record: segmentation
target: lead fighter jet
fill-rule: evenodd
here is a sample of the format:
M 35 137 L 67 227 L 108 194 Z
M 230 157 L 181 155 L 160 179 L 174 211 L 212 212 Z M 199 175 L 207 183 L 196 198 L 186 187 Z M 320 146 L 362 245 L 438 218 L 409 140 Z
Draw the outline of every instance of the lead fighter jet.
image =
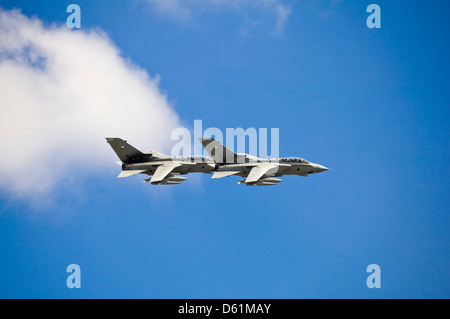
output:
M 238 181 L 239 184 L 244 184 L 248 186 L 264 186 L 275 185 L 283 180 L 274 177 L 286 175 L 293 175 L 306 176 L 310 174 L 320 173 L 329 169 L 321 165 L 312 163 L 302 158 L 288 158 L 266 159 L 253 156 L 248 154 L 236 153 L 224 146 L 218 141 L 211 138 L 200 138 L 201 143 L 217 165 L 214 174 L 211 178 L 220 178 L 232 175 L 236 175 L 247 178 Z
M 122 178 L 132 176 L 138 174 L 143 174 L 152 175 L 151 178 L 144 179 L 144 182 L 149 182 L 155 185 L 168 185 L 179 184 L 187 178 L 179 176 L 180 175 L 195 172 L 210 173 L 214 171 L 215 165 L 212 159 L 205 157 L 198 156 L 180 157 L 171 157 L 155 151 L 142 152 L 132 146 L 125 141 L 119 138 L 105 138 L 121 161 L 122 171 L 117 178 Z

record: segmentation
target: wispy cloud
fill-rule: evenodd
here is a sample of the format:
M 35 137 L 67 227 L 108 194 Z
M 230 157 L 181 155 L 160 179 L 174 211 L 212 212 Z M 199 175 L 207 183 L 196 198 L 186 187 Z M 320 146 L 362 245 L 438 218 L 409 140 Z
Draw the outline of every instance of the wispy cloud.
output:
M 16 198 L 30 199 L 49 194 L 70 176 L 86 173 L 93 173 L 115 160 L 115 156 L 105 141 L 105 136 L 118 136 L 126 138 L 136 146 L 167 150 L 170 144 L 170 131 L 179 125 L 179 118 L 167 101 L 166 96 L 159 91 L 158 78 L 151 78 L 146 72 L 122 57 L 116 46 L 100 31 L 69 30 L 65 25 L 46 26 L 37 18 L 29 18 L 17 10 L 9 11 L 0 9 L 0 191 Z
M 147 2 L 158 13 L 182 22 L 191 21 L 200 16 L 225 11 L 232 12 L 241 16 L 247 24 L 260 25 L 263 21 L 271 23 L 272 33 L 278 33 L 282 32 L 288 20 L 291 10 L 291 8 L 280 0 L 142 0 Z

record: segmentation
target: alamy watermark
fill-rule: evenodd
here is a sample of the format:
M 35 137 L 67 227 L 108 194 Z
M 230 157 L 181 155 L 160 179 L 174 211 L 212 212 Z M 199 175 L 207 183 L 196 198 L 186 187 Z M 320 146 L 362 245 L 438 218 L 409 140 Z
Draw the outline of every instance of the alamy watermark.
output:
M 370 4 L 367 8 L 367 13 L 371 13 L 367 18 L 366 23 L 367 27 L 371 29 L 376 28 L 381 28 L 381 10 L 379 5 L 375 4 Z
M 367 13 L 371 13 L 366 20 L 366 24 L 368 28 L 372 29 L 376 28 L 377 29 L 381 28 L 381 7 L 377 4 L 369 4 L 366 10 Z M 72 13 L 68 17 L 66 21 L 67 27 L 71 29 L 76 28 L 78 29 L 81 28 L 81 7 L 77 4 L 68 4 L 66 11 L 68 13 Z
M 270 145 L 268 138 L 268 128 L 262 128 L 257 129 L 252 127 L 244 129 L 240 127 L 236 128 L 226 128 L 225 134 L 218 128 L 214 127 L 210 127 L 204 130 L 202 120 L 194 120 L 193 136 L 190 130 L 184 127 L 179 127 L 173 130 L 171 136 L 171 140 L 176 142 L 171 151 L 171 156 L 176 157 L 189 157 L 195 155 L 204 155 L 208 156 L 209 150 L 204 150 L 202 146 L 199 142 L 200 139 L 212 138 L 220 142 L 233 152 L 240 153 L 245 153 L 262 158 L 268 158 L 277 159 L 279 156 L 279 128 L 270 128 Z M 243 161 L 245 157 L 231 158 L 234 154 L 225 150 L 226 154 L 222 154 L 227 163 Z M 221 147 L 211 151 L 216 154 L 224 152 Z M 246 157 L 247 160 L 252 158 Z
M 66 23 L 67 27 L 71 29 L 76 28 L 78 29 L 81 28 L 81 9 L 79 5 L 75 4 L 71 4 L 67 6 L 66 12 L 71 13 L 68 17 L 66 21 Z
M 367 287 L 371 289 L 374 288 L 381 288 L 381 269 L 379 265 L 375 264 L 371 264 L 367 266 L 366 272 L 371 273 L 368 277 L 366 281 L 366 283 Z
M 71 264 L 67 266 L 66 272 L 71 273 L 68 277 L 66 281 L 66 283 L 67 287 L 71 289 L 76 288 L 81 288 L 81 270 L 79 265 L 75 264 Z

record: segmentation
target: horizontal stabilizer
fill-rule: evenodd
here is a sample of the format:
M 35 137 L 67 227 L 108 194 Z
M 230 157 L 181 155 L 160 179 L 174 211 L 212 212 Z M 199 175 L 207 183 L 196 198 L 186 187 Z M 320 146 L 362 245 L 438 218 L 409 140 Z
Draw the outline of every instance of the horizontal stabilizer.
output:
M 211 178 L 213 179 L 220 178 L 236 174 L 240 173 L 240 171 L 216 171 Z
M 147 170 L 125 170 L 121 172 L 118 176 L 118 178 L 122 178 L 131 176 L 145 172 Z

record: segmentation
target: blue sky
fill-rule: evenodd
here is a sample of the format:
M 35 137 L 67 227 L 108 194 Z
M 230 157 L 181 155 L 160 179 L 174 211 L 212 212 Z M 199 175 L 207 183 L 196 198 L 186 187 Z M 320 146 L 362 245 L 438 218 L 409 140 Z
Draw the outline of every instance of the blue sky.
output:
M 450 71 L 447 15 L 450 9 L 447 2 L 401 1 L 377 1 L 381 8 L 381 29 L 367 29 L 366 22 L 368 1 L 273 1 L 290 11 L 281 29 L 275 29 L 279 18 L 272 13 L 275 7 L 249 6 L 243 0 L 239 11 L 224 5 L 200 7 L 189 3 L 190 18 L 161 11 L 155 4 L 137 1 L 77 1 L 81 8 L 82 28 L 71 32 L 103 31 L 120 52 L 121 57 L 160 80 L 158 87 L 183 124 L 192 128 L 194 119 L 202 119 L 204 128 L 280 128 L 280 156 L 299 156 L 333 169 L 311 177 L 284 176 L 282 184 L 272 187 L 247 187 L 237 184 L 238 177 L 210 180 L 210 175 L 188 175 L 188 181 L 173 187 L 157 187 L 141 183 L 140 177 L 117 180 L 116 156 L 102 139 L 99 144 L 109 156 L 101 157 L 103 169 L 90 165 L 89 153 L 63 180 L 57 180 L 50 193 L 39 193 L 40 203 L 12 194 L 3 182 L 0 191 L 0 298 L 395 298 L 450 298 L 449 199 L 449 129 Z M 0 1 L 2 9 L 20 8 L 25 16 L 64 26 L 67 17 L 66 8 L 70 1 L 47 1 L 45 6 L 35 1 Z M 82 289 L 66 288 L 66 266 L 75 263 L 81 267 Z M 381 267 L 381 289 L 368 289 L 366 266 L 376 263 Z M 151 129 L 138 127 L 134 133 L 142 132 L 144 142 Z M 156 146 L 140 141 L 136 146 L 147 150 Z M 170 135 L 157 136 L 168 143 Z M 158 120 L 159 113 L 154 111 L 151 116 Z M 133 144 L 131 136 L 121 136 Z M 0 108 L 9 108 L 5 100 Z

